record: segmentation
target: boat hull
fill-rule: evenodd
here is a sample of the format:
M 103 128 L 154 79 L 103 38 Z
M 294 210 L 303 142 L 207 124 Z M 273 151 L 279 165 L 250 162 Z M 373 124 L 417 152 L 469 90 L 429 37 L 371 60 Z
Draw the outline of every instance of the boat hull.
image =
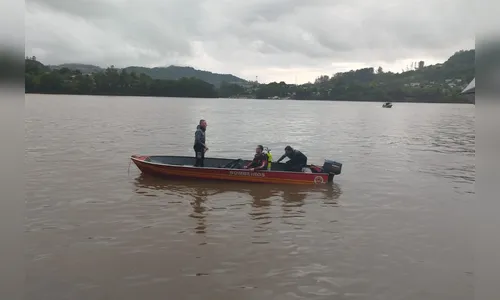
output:
M 181 166 L 161 163 L 150 161 L 149 156 L 142 156 L 134 155 L 130 158 L 142 173 L 155 176 L 177 178 L 186 178 L 212 180 L 247 182 L 270 184 L 298 184 L 305 185 L 324 184 L 332 181 L 334 174 L 320 173 L 287 172 L 285 171 L 251 171 L 239 169 L 233 169 L 213 167 L 207 167 L 203 168 L 186 165 Z

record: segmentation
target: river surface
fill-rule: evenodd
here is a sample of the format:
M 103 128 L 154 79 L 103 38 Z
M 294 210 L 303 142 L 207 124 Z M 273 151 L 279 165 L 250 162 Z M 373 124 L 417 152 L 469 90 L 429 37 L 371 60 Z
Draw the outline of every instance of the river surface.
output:
M 471 213 L 475 200 L 475 108 L 470 105 L 396 103 L 392 109 L 382 109 L 379 103 L 285 101 L 26 95 L 26 144 L 27 192 L 25 236 L 26 278 L 26 299 L 69 300 L 154 300 L 297 299 L 468 300 L 473 299 L 473 222 Z M 335 184 L 320 187 L 276 186 L 217 182 L 160 180 L 141 176 L 136 167 L 129 165 L 129 155 L 138 154 L 193 155 L 192 145 L 195 128 L 200 117 L 207 120 L 208 157 L 251 158 L 257 143 L 269 146 L 277 159 L 288 144 L 303 151 L 311 162 L 321 164 L 326 157 L 343 163 L 343 174 L 335 178 Z

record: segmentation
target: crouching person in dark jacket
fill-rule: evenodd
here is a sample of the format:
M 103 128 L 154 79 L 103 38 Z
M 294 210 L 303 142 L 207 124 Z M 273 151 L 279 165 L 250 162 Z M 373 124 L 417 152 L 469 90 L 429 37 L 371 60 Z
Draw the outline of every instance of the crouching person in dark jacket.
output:
M 303 153 L 298 150 L 293 149 L 290 145 L 285 148 L 285 154 L 276 162 L 280 162 L 285 158 L 289 158 L 289 159 L 286 163 L 286 171 L 301 172 L 303 168 L 307 166 L 307 158 Z
M 194 148 L 196 161 L 195 163 L 195 167 L 204 167 L 204 164 L 205 152 L 208 151 L 208 147 L 206 147 L 206 134 L 207 122 L 204 120 L 200 120 L 199 124 L 197 127 L 195 134 Z

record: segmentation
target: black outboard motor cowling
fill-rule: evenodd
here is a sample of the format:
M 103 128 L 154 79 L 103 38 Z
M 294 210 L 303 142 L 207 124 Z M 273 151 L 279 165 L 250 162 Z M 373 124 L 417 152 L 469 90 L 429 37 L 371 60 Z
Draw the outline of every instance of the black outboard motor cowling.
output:
M 325 161 L 322 168 L 324 173 L 327 173 L 335 175 L 340 175 L 342 170 L 342 163 L 337 162 L 332 160 L 325 160 Z

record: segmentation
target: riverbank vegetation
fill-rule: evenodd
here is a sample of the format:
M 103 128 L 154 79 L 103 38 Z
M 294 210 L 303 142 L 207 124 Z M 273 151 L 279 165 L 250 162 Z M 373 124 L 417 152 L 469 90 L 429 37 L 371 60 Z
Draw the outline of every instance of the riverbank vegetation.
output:
M 189 73 L 182 67 L 168 67 L 168 79 L 163 79 L 161 68 L 131 68 L 119 69 L 112 66 L 106 69 L 87 65 L 69 64 L 58 66 L 46 66 L 32 57 L 25 59 L 25 93 L 95 95 L 139 96 L 214 98 L 246 98 L 271 99 L 369 101 L 414 102 L 467 102 L 467 99 L 460 95 L 461 90 L 475 77 L 475 50 L 458 51 L 444 63 L 426 66 L 424 61 L 414 63 L 400 73 L 386 72 L 381 68 L 367 68 L 334 74 L 333 76 L 322 75 L 313 82 L 299 85 L 276 82 L 265 84 L 247 81 L 230 74 L 218 74 L 189 68 Z M 221 81 L 221 78 L 231 78 L 231 82 Z M 187 73 L 191 77 L 183 77 Z M 155 72 L 152 77 L 151 69 Z

